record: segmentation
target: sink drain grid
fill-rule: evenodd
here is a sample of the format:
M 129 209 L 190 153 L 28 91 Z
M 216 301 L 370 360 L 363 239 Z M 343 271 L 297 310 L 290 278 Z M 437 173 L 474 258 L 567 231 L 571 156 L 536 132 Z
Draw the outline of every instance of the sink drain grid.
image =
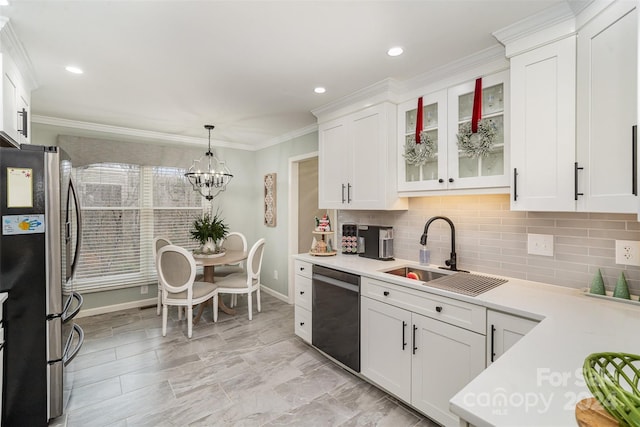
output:
M 507 282 L 507 280 L 503 279 L 469 273 L 458 272 L 454 274 L 442 277 L 425 283 L 426 286 L 432 287 L 470 296 L 477 296 L 498 286 Z

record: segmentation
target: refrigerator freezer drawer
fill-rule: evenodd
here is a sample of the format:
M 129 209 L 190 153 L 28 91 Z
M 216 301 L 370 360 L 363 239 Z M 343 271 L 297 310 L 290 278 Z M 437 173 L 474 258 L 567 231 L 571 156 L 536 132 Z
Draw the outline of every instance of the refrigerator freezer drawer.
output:
M 63 362 L 61 360 L 47 366 L 47 375 L 49 380 L 49 384 L 47 408 L 47 419 L 52 419 L 62 415 L 63 411 Z

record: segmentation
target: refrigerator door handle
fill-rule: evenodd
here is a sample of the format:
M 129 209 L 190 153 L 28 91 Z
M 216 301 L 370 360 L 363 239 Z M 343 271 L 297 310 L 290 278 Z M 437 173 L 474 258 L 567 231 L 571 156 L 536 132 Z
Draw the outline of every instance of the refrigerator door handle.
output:
M 65 303 L 62 315 L 62 324 L 66 323 L 74 318 L 79 312 L 83 304 L 83 298 L 80 294 L 76 292 L 72 292 L 70 296 Z M 74 310 L 70 313 L 67 312 L 71 305 L 73 299 L 77 299 L 78 303 Z
M 65 345 L 63 356 L 63 363 L 65 367 L 76 357 L 83 344 L 84 340 L 84 331 L 79 325 L 75 324 L 73 326 L 73 332 L 69 336 Z M 78 342 L 76 346 L 71 351 L 71 345 L 73 340 L 74 332 L 78 337 Z
M 82 234 L 82 224 L 81 211 L 79 203 L 79 199 L 73 183 L 73 179 L 69 175 L 69 190 L 67 194 L 66 225 L 67 229 L 65 231 L 66 239 L 70 239 L 70 230 L 68 230 L 69 224 L 69 197 L 72 196 L 74 201 L 76 218 L 77 219 L 76 226 L 76 246 L 74 252 L 74 256 L 70 266 L 70 271 L 67 271 L 67 275 L 66 280 L 67 282 L 74 277 L 77 267 L 77 263 L 81 246 Z M 67 257 L 70 255 L 68 252 Z

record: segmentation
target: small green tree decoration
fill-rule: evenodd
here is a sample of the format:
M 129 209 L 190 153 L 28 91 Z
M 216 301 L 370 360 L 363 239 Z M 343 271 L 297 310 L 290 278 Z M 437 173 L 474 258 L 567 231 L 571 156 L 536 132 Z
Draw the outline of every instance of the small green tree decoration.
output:
M 202 253 L 214 253 L 218 242 L 226 237 L 229 230 L 228 226 L 220 216 L 217 211 L 213 217 L 207 213 L 204 216 L 196 218 L 193 222 L 190 232 L 192 239 L 198 241 L 202 246 Z
M 598 269 L 596 275 L 594 276 L 591 284 L 590 293 L 595 294 L 602 295 L 606 295 L 605 287 L 602 275 L 600 269 Z
M 613 297 L 625 299 L 630 299 L 630 295 L 627 282 L 623 272 L 621 272 L 619 277 L 615 288 L 613 293 Z

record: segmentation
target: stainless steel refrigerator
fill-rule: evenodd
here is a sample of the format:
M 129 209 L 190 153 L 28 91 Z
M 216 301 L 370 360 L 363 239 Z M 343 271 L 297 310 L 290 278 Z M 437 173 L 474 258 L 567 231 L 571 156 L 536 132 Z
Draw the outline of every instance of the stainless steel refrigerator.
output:
M 70 287 L 78 255 L 81 238 L 80 208 L 71 177 L 71 163 L 65 153 L 56 147 L 47 147 L 23 144 L 20 148 L 0 148 L 0 211 L 2 222 L 2 233 L 0 237 L 0 292 L 8 292 L 8 298 L 4 306 L 4 375 L 2 387 L 2 426 L 46 426 L 49 420 L 62 414 L 65 403 L 65 367 L 78 353 L 84 338 L 83 330 L 72 321 L 82 306 L 82 297 Z

